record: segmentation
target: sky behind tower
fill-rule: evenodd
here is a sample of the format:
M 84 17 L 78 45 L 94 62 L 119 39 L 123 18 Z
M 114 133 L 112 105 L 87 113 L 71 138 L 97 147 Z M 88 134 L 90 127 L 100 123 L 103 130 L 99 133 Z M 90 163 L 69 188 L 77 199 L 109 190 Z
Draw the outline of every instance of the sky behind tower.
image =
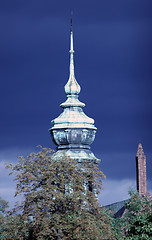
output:
M 70 14 L 73 10 L 73 18 L 75 74 L 77 80 L 81 87 L 79 99 L 86 104 L 84 111 L 88 116 L 94 118 L 97 129 L 96 138 L 91 148 L 95 155 L 101 159 L 100 167 L 108 178 L 104 182 L 103 196 L 101 192 L 101 202 L 108 203 L 126 198 L 129 187 L 135 187 L 135 159 L 138 143 L 142 143 L 147 159 L 148 186 L 152 191 L 152 80 L 152 0 L 132 0 L 111 0 L 101 1 L 93 0 L 75 1 L 67 0 L 63 1 L 41 0 L 28 0 L 24 1 L 16 0 L 0 1 L 0 31 L 1 35 L 0 42 L 0 81 L 1 85 L 0 104 L 1 121 L 0 128 L 0 197 L 11 199 L 14 186 L 3 167 L 3 163 L 7 161 L 15 162 L 20 154 L 26 155 L 35 150 L 37 145 L 55 148 L 48 131 L 51 126 L 50 121 L 58 116 L 63 110 L 58 106 L 67 99 L 63 88 L 68 79 L 69 71 Z

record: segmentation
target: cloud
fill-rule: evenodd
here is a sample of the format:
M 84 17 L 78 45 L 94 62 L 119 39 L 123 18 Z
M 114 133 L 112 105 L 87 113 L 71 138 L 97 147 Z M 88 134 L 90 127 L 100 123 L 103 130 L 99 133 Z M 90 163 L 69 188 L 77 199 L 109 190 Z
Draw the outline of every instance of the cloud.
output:
M 33 149 L 27 148 L 23 148 L 21 149 L 17 148 L 13 148 L 11 149 L 6 149 L 2 151 L 0 151 L 0 197 L 10 203 L 9 204 L 10 209 L 14 206 L 15 202 L 20 200 L 22 198 L 20 197 L 14 197 L 15 192 L 16 188 L 16 184 L 14 180 L 14 175 L 9 176 L 10 169 L 6 169 L 5 164 L 8 163 L 17 163 L 17 157 L 21 155 L 27 156 Z
M 0 164 L 0 197 L 8 202 L 9 202 L 9 206 L 12 208 L 15 202 L 14 196 L 15 192 L 16 185 L 14 181 L 13 182 L 13 177 L 8 175 L 9 174 L 9 170 L 5 168 L 5 163 L 7 162 L 1 161 Z
M 116 180 L 111 179 L 109 180 L 104 180 L 103 183 L 103 191 L 102 189 L 99 195 L 99 200 L 100 204 L 105 205 L 111 204 L 117 202 L 128 199 L 129 197 L 128 191 L 131 189 L 136 189 L 136 185 L 135 181 L 130 179 Z
M 128 199 L 129 197 L 128 191 L 131 190 L 136 191 L 136 181 L 131 179 L 124 179 L 120 180 L 111 179 L 107 180 L 104 180 L 103 183 L 103 188 L 100 193 L 99 196 L 99 203 L 103 205 L 107 205 L 110 204 L 124 200 Z M 152 188 L 150 183 L 148 180 L 147 184 L 148 188 L 148 191 L 151 195 L 152 193 Z

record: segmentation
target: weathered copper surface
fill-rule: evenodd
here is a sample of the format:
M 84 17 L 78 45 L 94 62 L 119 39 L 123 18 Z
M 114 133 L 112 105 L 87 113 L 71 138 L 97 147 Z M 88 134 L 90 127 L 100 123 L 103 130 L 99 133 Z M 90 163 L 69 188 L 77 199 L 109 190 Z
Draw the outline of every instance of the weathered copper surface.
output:
M 99 161 L 90 150 L 90 144 L 94 141 L 95 137 L 96 129 L 97 129 L 94 125 L 94 120 L 86 115 L 83 111 L 82 107 L 86 105 L 78 100 L 78 95 L 81 89 L 80 86 L 76 80 L 74 72 L 74 59 L 73 54 L 74 56 L 73 43 L 73 33 L 71 30 L 71 36 L 70 59 L 70 72 L 69 79 L 65 87 L 65 92 L 67 96 L 67 100 L 59 106 L 63 107 L 63 112 L 56 118 L 51 122 L 53 127 L 49 129 L 54 142 L 57 146 L 57 152 L 53 155 L 54 159 L 59 159 L 63 157 L 69 157 L 76 160 L 80 162 L 84 160 L 93 161 L 98 162 Z

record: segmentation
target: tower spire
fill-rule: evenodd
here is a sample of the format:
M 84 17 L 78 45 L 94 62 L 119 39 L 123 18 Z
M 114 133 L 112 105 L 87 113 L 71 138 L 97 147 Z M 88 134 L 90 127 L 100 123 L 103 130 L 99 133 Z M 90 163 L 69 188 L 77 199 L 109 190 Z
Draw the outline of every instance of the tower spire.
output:
M 77 95 L 79 94 L 81 89 L 75 78 L 74 69 L 74 56 L 73 41 L 73 36 L 72 21 L 72 12 L 71 14 L 71 22 L 70 37 L 70 52 L 69 50 L 70 54 L 70 72 L 69 79 L 66 85 L 65 86 L 65 93 L 68 95 Z
M 65 102 L 60 105 L 63 109 L 63 111 L 58 117 L 51 121 L 52 125 L 50 129 L 51 136 L 53 137 L 53 140 L 57 146 L 57 152 L 53 154 L 53 159 L 60 159 L 65 157 L 76 160 L 79 162 L 81 162 L 85 160 L 97 163 L 99 161 L 90 150 L 90 144 L 94 141 L 96 130 L 97 129 L 94 125 L 94 119 L 90 118 L 83 112 L 82 108 L 86 105 L 78 100 L 78 96 L 81 90 L 79 85 L 75 78 L 74 69 L 74 58 L 73 39 L 72 16 L 71 14 L 70 40 L 70 69 L 69 77 L 68 81 L 65 86 L 65 91 L 67 98 Z

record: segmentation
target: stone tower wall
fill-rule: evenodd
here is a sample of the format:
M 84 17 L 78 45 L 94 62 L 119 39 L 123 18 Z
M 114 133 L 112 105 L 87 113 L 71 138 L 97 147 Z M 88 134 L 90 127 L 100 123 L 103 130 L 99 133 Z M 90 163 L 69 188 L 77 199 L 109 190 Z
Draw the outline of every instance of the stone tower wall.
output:
M 147 191 L 147 184 L 146 167 L 146 156 L 144 154 L 143 149 L 141 144 L 139 144 L 136 158 L 136 162 L 137 182 L 137 189 L 140 195 L 146 195 Z

